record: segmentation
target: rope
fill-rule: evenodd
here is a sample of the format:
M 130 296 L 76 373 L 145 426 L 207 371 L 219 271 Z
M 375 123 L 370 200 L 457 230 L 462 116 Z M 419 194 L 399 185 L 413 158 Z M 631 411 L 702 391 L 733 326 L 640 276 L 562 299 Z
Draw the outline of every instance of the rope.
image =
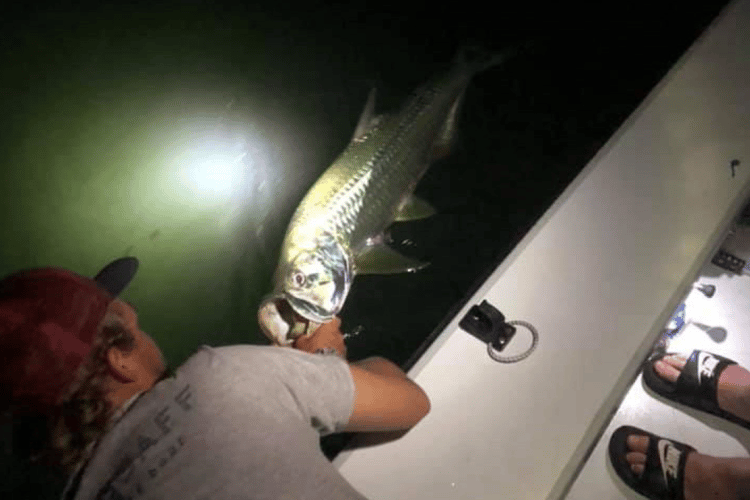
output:
M 524 359 L 532 353 L 538 344 L 538 332 L 534 326 L 527 322 L 516 320 L 507 322 L 508 325 L 517 325 L 526 327 L 532 333 L 532 344 L 526 351 L 518 355 L 510 356 L 503 356 L 493 349 L 491 343 L 486 344 L 489 356 L 497 362 L 506 363 L 513 363 Z

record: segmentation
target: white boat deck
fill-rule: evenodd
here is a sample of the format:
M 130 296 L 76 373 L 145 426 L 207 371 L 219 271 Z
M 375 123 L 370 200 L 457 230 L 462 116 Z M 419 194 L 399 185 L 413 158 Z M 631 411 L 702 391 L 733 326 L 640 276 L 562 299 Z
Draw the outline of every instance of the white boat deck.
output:
M 684 406 L 670 403 L 647 392 L 639 374 L 567 495 L 567 499 L 642 499 L 619 480 L 607 457 L 607 449 L 609 438 L 614 430 L 621 425 L 632 425 L 663 436 L 689 444 L 701 452 L 716 456 L 750 457 L 750 431 L 724 420 Z M 685 299 L 685 325 L 670 343 L 668 351 L 689 353 L 694 349 L 701 349 L 728 357 L 746 367 L 750 366 L 750 275 L 731 274 L 707 261 L 699 274 L 698 283 L 715 285 L 716 294 L 710 299 L 694 288 Z M 750 227 L 742 226 L 721 245 L 743 260 L 750 260 Z
M 728 7 L 662 81 L 457 315 L 409 372 L 431 397 L 432 411 L 416 428 L 397 441 L 341 453 L 335 462 L 344 476 L 369 499 L 446 499 L 637 498 L 614 475 L 603 453 L 611 426 L 626 422 L 688 441 L 700 449 L 719 454 L 747 454 L 740 443 L 694 417 L 645 397 L 639 381 L 633 382 L 644 359 L 675 308 L 685 298 L 697 276 L 723 240 L 750 193 L 750 23 L 750 0 L 737 0 Z M 746 305 L 741 286 L 750 287 L 749 277 L 712 276 L 705 279 L 719 288 L 713 299 L 688 296 L 688 316 L 695 321 L 673 343 L 706 348 L 750 364 L 750 351 L 742 346 L 743 332 L 749 331 L 750 315 L 730 314 L 730 306 Z M 510 319 L 527 320 L 540 331 L 539 345 L 529 358 L 511 365 L 490 360 L 484 344 L 458 327 L 458 323 L 471 306 L 486 299 Z M 726 341 L 717 345 L 696 323 L 726 328 Z M 519 353 L 529 342 L 521 328 L 507 354 Z M 740 160 L 733 177 L 730 161 Z

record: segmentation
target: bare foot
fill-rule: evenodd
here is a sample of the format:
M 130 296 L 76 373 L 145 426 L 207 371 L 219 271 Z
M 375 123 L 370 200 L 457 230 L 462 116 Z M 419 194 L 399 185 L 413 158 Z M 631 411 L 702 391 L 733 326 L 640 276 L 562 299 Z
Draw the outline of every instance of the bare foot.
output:
M 719 459 L 696 452 L 690 452 L 685 463 L 684 486 L 684 496 L 686 500 L 706 500 L 711 499 L 720 500 L 734 500 L 738 498 L 733 487 L 734 483 L 729 477 L 726 459 Z M 627 438 L 628 451 L 626 458 L 633 472 L 639 476 L 643 473 L 645 466 L 649 437 L 641 435 L 632 435 Z
M 720 408 L 741 418 L 750 421 L 750 372 L 737 364 L 726 367 L 719 377 L 717 389 L 717 401 Z M 683 355 L 669 355 L 654 363 L 655 370 L 663 379 L 675 383 L 685 365 L 687 358 Z

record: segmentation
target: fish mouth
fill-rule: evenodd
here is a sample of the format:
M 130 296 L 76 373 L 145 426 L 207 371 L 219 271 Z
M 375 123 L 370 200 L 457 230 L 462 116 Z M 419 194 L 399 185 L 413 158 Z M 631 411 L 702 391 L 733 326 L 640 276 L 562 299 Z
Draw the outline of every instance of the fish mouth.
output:
M 302 305 L 302 310 L 315 309 L 305 302 L 285 294 L 273 295 L 263 300 L 258 310 L 258 321 L 262 331 L 267 338 L 278 345 L 287 346 L 292 345 L 297 338 L 304 335 L 309 335 L 323 323 L 331 319 L 332 315 L 327 318 L 322 315 L 316 315 L 301 314 L 293 304 Z
M 288 293 L 284 293 L 284 298 L 294 311 L 305 319 L 319 323 L 324 323 L 331 320 L 335 314 L 334 312 L 328 311 L 321 307 L 313 304 L 303 299 L 298 298 Z

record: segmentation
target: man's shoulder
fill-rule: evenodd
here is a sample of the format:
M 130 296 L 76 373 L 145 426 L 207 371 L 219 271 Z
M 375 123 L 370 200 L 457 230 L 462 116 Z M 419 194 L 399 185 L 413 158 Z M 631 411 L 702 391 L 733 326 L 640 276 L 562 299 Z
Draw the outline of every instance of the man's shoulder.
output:
M 278 356 L 273 350 L 273 346 L 243 344 L 236 345 L 220 346 L 216 347 L 207 345 L 202 345 L 179 366 L 176 373 L 192 370 L 199 368 L 218 368 L 228 363 L 232 363 L 238 358 L 249 361 L 271 358 Z
M 295 366 L 301 368 L 306 365 L 312 366 L 336 363 L 347 364 L 337 356 L 329 355 L 314 355 L 291 348 L 266 345 L 239 344 L 215 347 L 204 345 L 200 346 L 176 371 L 177 375 L 194 371 L 209 370 L 216 372 L 227 370 L 259 371 L 266 372 L 290 366 Z

